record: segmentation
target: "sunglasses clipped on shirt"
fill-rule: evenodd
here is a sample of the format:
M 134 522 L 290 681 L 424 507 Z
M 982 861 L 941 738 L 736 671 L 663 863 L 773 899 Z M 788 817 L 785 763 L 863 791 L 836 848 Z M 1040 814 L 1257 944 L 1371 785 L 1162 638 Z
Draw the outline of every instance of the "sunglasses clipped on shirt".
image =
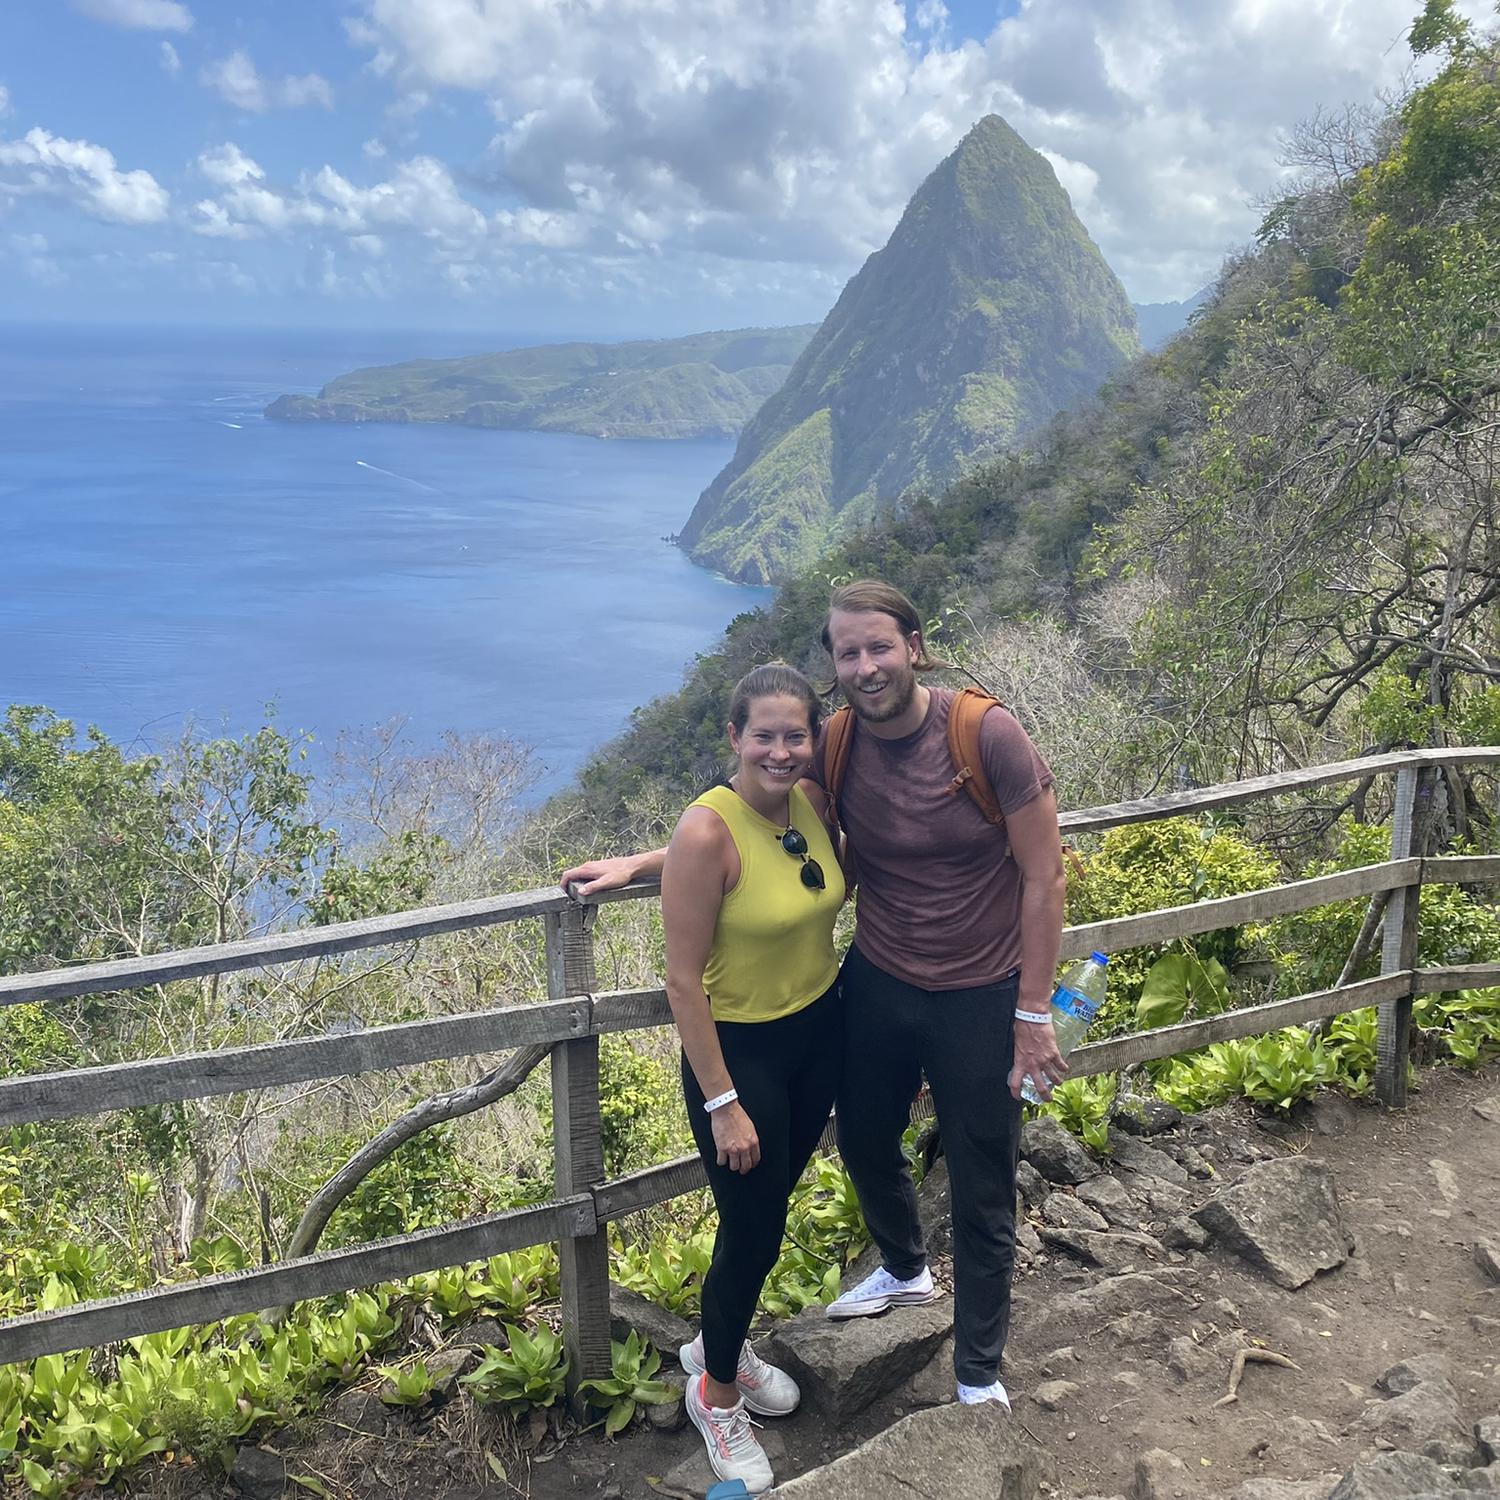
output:
M 787 854 L 801 861 L 800 878 L 805 887 L 817 891 L 825 889 L 826 882 L 823 870 L 817 861 L 808 854 L 808 844 L 803 834 L 794 827 L 789 827 L 777 838 Z

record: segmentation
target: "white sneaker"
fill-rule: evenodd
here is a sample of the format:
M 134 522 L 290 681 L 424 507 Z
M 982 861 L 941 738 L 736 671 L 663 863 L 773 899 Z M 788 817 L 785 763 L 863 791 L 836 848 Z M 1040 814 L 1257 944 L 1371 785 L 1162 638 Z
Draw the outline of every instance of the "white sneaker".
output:
M 800 1390 L 794 1379 L 786 1372 L 764 1361 L 746 1341 L 742 1346 L 737 1368 L 736 1383 L 747 1407 L 758 1415 L 785 1416 L 796 1410 L 800 1402 Z M 680 1346 L 678 1357 L 682 1369 L 695 1377 L 705 1372 L 706 1364 L 701 1332 L 691 1343 Z
M 719 1480 L 741 1479 L 752 1495 L 758 1495 L 773 1487 L 774 1477 L 770 1462 L 754 1434 L 744 1398 L 728 1409 L 709 1406 L 703 1394 L 704 1375 L 698 1375 L 689 1381 L 685 1394 L 687 1416 L 703 1437 L 711 1467 Z
M 930 1270 L 926 1266 L 918 1276 L 907 1280 L 898 1279 L 881 1266 L 857 1286 L 839 1297 L 825 1308 L 826 1316 L 832 1319 L 841 1319 L 878 1314 L 893 1306 L 918 1305 L 934 1301 L 936 1293 Z
M 972 1386 L 961 1383 L 957 1384 L 957 1399 L 961 1404 L 972 1405 L 993 1402 L 1002 1405 L 1007 1411 L 1011 1410 L 1011 1404 L 1007 1393 L 1002 1383 L 998 1379 L 991 1384 L 984 1386 Z

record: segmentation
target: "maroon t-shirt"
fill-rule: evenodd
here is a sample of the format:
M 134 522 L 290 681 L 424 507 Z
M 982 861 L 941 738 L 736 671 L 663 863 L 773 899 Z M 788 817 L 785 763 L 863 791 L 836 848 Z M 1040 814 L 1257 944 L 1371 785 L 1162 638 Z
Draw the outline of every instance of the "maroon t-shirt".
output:
M 945 736 L 953 691 L 930 687 L 930 707 L 922 725 L 908 737 L 883 739 L 857 723 L 839 801 L 839 813 L 858 874 L 855 942 L 870 962 L 907 983 L 929 990 L 966 988 L 991 983 L 1019 968 L 1021 876 L 1004 828 L 989 824 L 967 792 L 948 793 L 955 772 Z M 987 712 L 981 724 L 980 747 L 985 770 L 1003 813 L 1011 815 L 1055 783 L 1055 778 L 1016 719 L 1002 707 Z M 815 779 L 822 781 L 821 755 L 816 764 Z

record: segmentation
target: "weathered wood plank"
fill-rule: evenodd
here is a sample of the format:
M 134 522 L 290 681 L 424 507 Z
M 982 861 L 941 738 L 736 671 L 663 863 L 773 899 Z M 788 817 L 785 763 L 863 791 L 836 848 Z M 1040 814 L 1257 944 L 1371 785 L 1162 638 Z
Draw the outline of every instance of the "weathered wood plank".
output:
M 1114 1071 L 1149 1060 L 1171 1056 L 1222 1041 L 1264 1034 L 1284 1027 L 1381 1003 L 1397 994 L 1410 984 L 1410 975 L 1394 974 L 1369 979 L 1337 989 L 1315 992 L 1259 1006 L 1232 1011 L 1208 1018 L 1082 1045 L 1069 1056 L 1070 1076 L 1075 1077 Z
M 1410 982 L 1401 993 L 1380 1005 L 1374 1092 L 1386 1109 L 1405 1108 L 1414 992 Z M 1392 859 L 1402 859 L 1425 853 L 1425 831 L 1436 771 L 1427 766 L 1406 766 L 1398 773 L 1392 823 Z M 1421 884 L 1393 890 L 1387 905 L 1382 930 L 1381 974 L 1402 973 L 1412 970 L 1416 962 Z
M 1492 763 L 1500 760 L 1500 747 L 1491 746 L 1397 752 L 1289 771 L 1167 795 L 1065 812 L 1058 819 L 1064 832 L 1090 832 L 1155 819 L 1197 813 L 1254 799 L 1308 789 L 1408 767 Z
M 32 1312 L 0 1323 L 0 1365 L 117 1341 L 173 1328 L 208 1323 L 239 1313 L 360 1288 L 513 1250 L 593 1231 L 595 1223 L 592 1196 L 585 1194 L 439 1228 L 321 1253 L 278 1265 L 252 1268 L 44 1312 Z
M 707 1178 L 701 1158 L 695 1152 L 605 1183 L 594 1190 L 595 1213 L 600 1223 L 621 1218 L 629 1214 L 707 1186 Z
M 109 992 L 400 943 L 443 933 L 512 922 L 577 906 L 558 888 L 552 887 L 396 913 L 357 921 L 298 929 L 231 943 L 198 947 L 161 954 L 0 978 L 0 1006 Z
M 1429 856 L 1423 860 L 1423 883 L 1446 884 L 1476 884 L 1500 879 L 1500 855 L 1484 856 Z
M 438 1059 L 484 1054 L 588 1035 L 591 1005 L 585 997 L 398 1024 L 347 1033 L 0 1080 L 0 1126 L 94 1114 L 121 1109 L 409 1066 Z
M 1092 949 L 1110 953 L 1180 937 L 1290 913 L 1407 884 L 1418 879 L 1422 861 L 1413 859 L 1385 862 L 1225 898 L 1201 902 L 1064 929 L 1061 954 L 1064 959 L 1087 955 Z
M 555 1191 L 561 1196 L 590 1193 L 605 1180 L 599 1094 L 599 1038 L 594 1035 L 557 1044 L 551 1056 Z M 563 1240 L 559 1247 L 564 1341 L 569 1361 L 567 1386 L 574 1401 L 581 1380 L 609 1377 L 612 1367 L 610 1329 L 608 1241 L 602 1225 L 592 1235 Z M 558 997 L 593 991 L 597 984 L 591 927 L 597 913 L 576 904 L 544 918 L 549 994 Z
M 602 994 L 595 996 L 593 1011 L 593 1032 L 599 1034 L 654 1027 L 674 1024 L 665 989 L 639 989 Z
M 1415 971 L 1415 994 L 1431 994 L 1454 990 L 1490 988 L 1500 986 L 1500 962 L 1478 964 L 1420 968 Z

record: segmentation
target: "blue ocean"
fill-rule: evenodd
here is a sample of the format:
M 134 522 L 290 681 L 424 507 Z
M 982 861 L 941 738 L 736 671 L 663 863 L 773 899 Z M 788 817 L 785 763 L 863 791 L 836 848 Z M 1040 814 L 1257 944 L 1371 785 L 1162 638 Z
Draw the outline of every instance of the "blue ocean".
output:
M 319 743 L 402 718 L 412 747 L 434 746 L 445 731 L 509 735 L 532 746 L 544 772 L 540 792 L 560 787 L 592 751 L 622 729 L 632 708 L 676 686 L 693 654 L 708 648 L 729 619 L 770 596 L 699 570 L 663 538 L 681 528 L 699 492 L 731 455 L 728 443 L 632 442 L 434 426 L 291 425 L 264 420 L 261 409 L 281 391 L 310 391 L 354 366 L 516 347 L 528 339 L 491 335 L 67 329 L 0 327 L 0 703 L 39 703 L 139 750 L 160 748 L 192 721 L 205 731 L 241 733 L 263 724 L 269 707 L 283 730 L 312 732 Z

